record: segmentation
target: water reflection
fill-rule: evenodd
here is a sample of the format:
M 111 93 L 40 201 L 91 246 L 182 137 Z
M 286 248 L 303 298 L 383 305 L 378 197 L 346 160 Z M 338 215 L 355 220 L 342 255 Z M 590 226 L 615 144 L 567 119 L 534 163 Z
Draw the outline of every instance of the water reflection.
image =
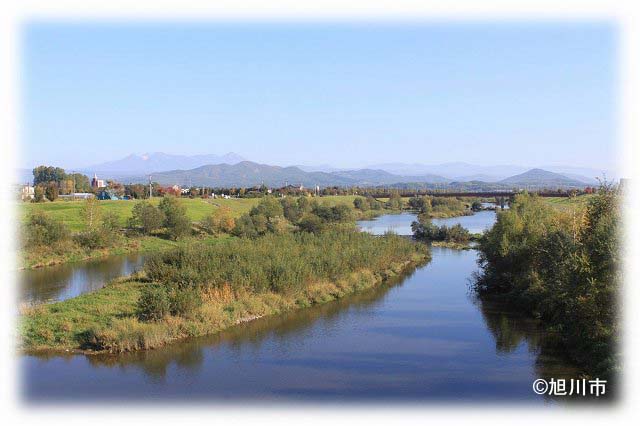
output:
M 496 304 L 479 302 L 468 295 L 468 278 L 475 269 L 475 252 L 433 248 L 433 261 L 400 282 L 366 291 L 338 301 L 284 315 L 264 318 L 229 329 L 216 335 L 182 341 L 161 349 L 116 356 L 21 357 L 25 375 L 25 391 L 28 399 L 41 401 L 62 400 L 195 400 L 246 399 L 268 401 L 299 399 L 335 401 L 408 400 L 456 400 L 545 401 L 530 390 L 533 379 L 548 374 L 553 377 L 573 376 L 576 370 L 563 359 L 548 349 L 549 336 L 535 322 Z
M 97 290 L 111 280 L 121 276 L 130 275 L 142 267 L 145 256 L 134 254 L 130 255 L 115 256 L 88 261 L 76 262 L 28 270 L 18 271 L 20 286 L 19 301 L 23 303 L 39 303 L 63 300 L 77 296 L 81 294 Z
M 354 313 L 364 313 L 383 302 L 385 297 L 394 286 L 401 284 L 403 279 L 399 278 L 389 281 L 387 285 L 373 288 L 333 302 L 285 314 L 266 317 L 233 327 L 213 335 L 190 339 L 166 347 L 160 350 L 143 351 L 118 355 L 97 355 L 88 357 L 89 362 L 96 367 L 100 366 L 126 368 L 139 368 L 152 377 L 161 378 L 165 376 L 170 365 L 174 364 L 179 367 L 187 368 L 197 372 L 205 358 L 203 353 L 224 346 L 237 357 L 243 351 L 259 353 L 265 340 L 272 340 L 285 349 L 287 343 L 304 337 L 312 327 L 331 329 L 339 326 L 339 317 L 348 311 Z
M 399 214 L 392 214 L 380 216 L 371 220 L 363 220 L 357 222 L 358 227 L 363 231 L 376 235 L 382 235 L 386 232 L 391 231 L 399 235 L 412 235 L 411 223 L 417 220 L 416 213 L 404 212 Z M 481 233 L 490 228 L 495 220 L 496 216 L 496 212 L 492 210 L 483 210 L 472 215 L 447 218 L 436 218 L 432 219 L 432 223 L 439 226 L 445 225 L 450 226 L 459 224 L 473 233 Z

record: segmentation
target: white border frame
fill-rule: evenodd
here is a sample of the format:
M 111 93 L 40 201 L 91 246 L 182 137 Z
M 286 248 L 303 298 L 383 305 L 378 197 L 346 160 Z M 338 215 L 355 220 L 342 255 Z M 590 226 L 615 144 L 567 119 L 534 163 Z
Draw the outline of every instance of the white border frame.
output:
M 1 185 L 0 246 L 3 295 L 0 299 L 4 316 L 0 322 L 4 341 L 2 353 L 2 405 L 5 421 L 42 422 L 68 424 L 79 420 L 93 423 L 132 422 L 150 422 L 172 425 L 207 421 L 201 416 L 216 414 L 216 421 L 279 424 L 283 422 L 390 424 L 404 422 L 444 421 L 451 420 L 476 424 L 536 424 L 574 421 L 609 424 L 631 419 L 638 401 L 638 370 L 634 361 L 639 358 L 637 330 L 640 326 L 640 297 L 638 227 L 639 207 L 638 196 L 639 168 L 632 165 L 640 163 L 634 143 L 640 140 L 640 24 L 633 1 L 539 1 L 451 0 L 444 2 L 410 0 L 406 1 L 347 0 L 313 1 L 292 0 L 274 1 L 243 0 L 228 4 L 189 0 L 178 1 L 146 0 L 114 0 L 107 2 L 62 0 L 58 1 L 15 1 L 0 8 L 0 39 L 0 128 L 2 141 L 0 182 L 12 182 L 13 166 L 18 163 L 20 94 L 19 89 L 19 58 L 18 44 L 21 24 L 30 19 L 84 20 L 89 19 L 130 20 L 269 20 L 392 21 L 432 19 L 457 20 L 573 20 L 610 19 L 618 25 L 620 38 L 619 54 L 620 70 L 618 93 L 619 105 L 620 170 L 625 177 L 631 178 L 627 203 L 625 287 L 621 299 L 624 304 L 624 352 L 626 361 L 623 370 L 624 387 L 621 400 L 612 407 L 529 408 L 510 405 L 459 405 L 454 403 L 417 405 L 367 406 L 350 405 L 346 407 L 308 404 L 289 406 L 192 406 L 181 404 L 118 406 L 111 405 L 45 406 L 38 408 L 22 405 L 19 394 L 16 355 L 12 348 L 16 332 L 13 282 L 15 213 L 12 208 L 14 198 L 9 184 Z

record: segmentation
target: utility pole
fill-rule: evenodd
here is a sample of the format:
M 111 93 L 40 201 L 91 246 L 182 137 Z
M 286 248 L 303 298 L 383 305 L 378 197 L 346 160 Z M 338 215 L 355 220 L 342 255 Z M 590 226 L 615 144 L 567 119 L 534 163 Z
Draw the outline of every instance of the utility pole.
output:
M 72 200 L 75 200 L 76 188 L 76 178 L 75 171 L 72 171 L 73 181 L 73 185 Z
M 149 197 L 150 201 L 152 197 L 152 190 L 151 175 L 149 175 Z

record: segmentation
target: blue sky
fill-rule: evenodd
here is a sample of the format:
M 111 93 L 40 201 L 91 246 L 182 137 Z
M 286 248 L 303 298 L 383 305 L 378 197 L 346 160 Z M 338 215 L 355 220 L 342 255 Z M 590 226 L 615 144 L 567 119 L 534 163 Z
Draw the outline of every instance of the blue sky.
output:
M 485 165 L 512 164 L 531 166 L 549 164 L 614 168 L 616 156 L 616 29 L 607 23 L 460 22 L 375 24 L 285 23 L 61 23 L 33 22 L 24 27 L 22 44 L 23 136 L 21 167 L 43 164 L 78 167 L 145 152 L 195 154 L 235 152 L 251 160 L 268 164 L 328 164 L 347 168 L 384 162 L 427 163 L 461 161 Z

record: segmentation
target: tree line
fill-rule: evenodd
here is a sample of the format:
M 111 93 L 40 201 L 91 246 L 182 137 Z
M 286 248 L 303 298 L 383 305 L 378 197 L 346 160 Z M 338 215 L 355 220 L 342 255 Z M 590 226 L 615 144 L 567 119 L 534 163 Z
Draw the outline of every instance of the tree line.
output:
M 511 209 L 498 214 L 497 222 L 479 241 L 479 264 L 482 272 L 476 277 L 474 288 L 481 298 L 500 298 L 539 318 L 546 327 L 555 333 L 572 358 L 590 375 L 610 378 L 620 366 L 617 348 L 619 327 L 618 293 L 621 281 L 620 197 L 616 188 L 604 183 L 582 211 L 568 213 L 554 209 L 535 195 L 523 194 L 516 197 Z

